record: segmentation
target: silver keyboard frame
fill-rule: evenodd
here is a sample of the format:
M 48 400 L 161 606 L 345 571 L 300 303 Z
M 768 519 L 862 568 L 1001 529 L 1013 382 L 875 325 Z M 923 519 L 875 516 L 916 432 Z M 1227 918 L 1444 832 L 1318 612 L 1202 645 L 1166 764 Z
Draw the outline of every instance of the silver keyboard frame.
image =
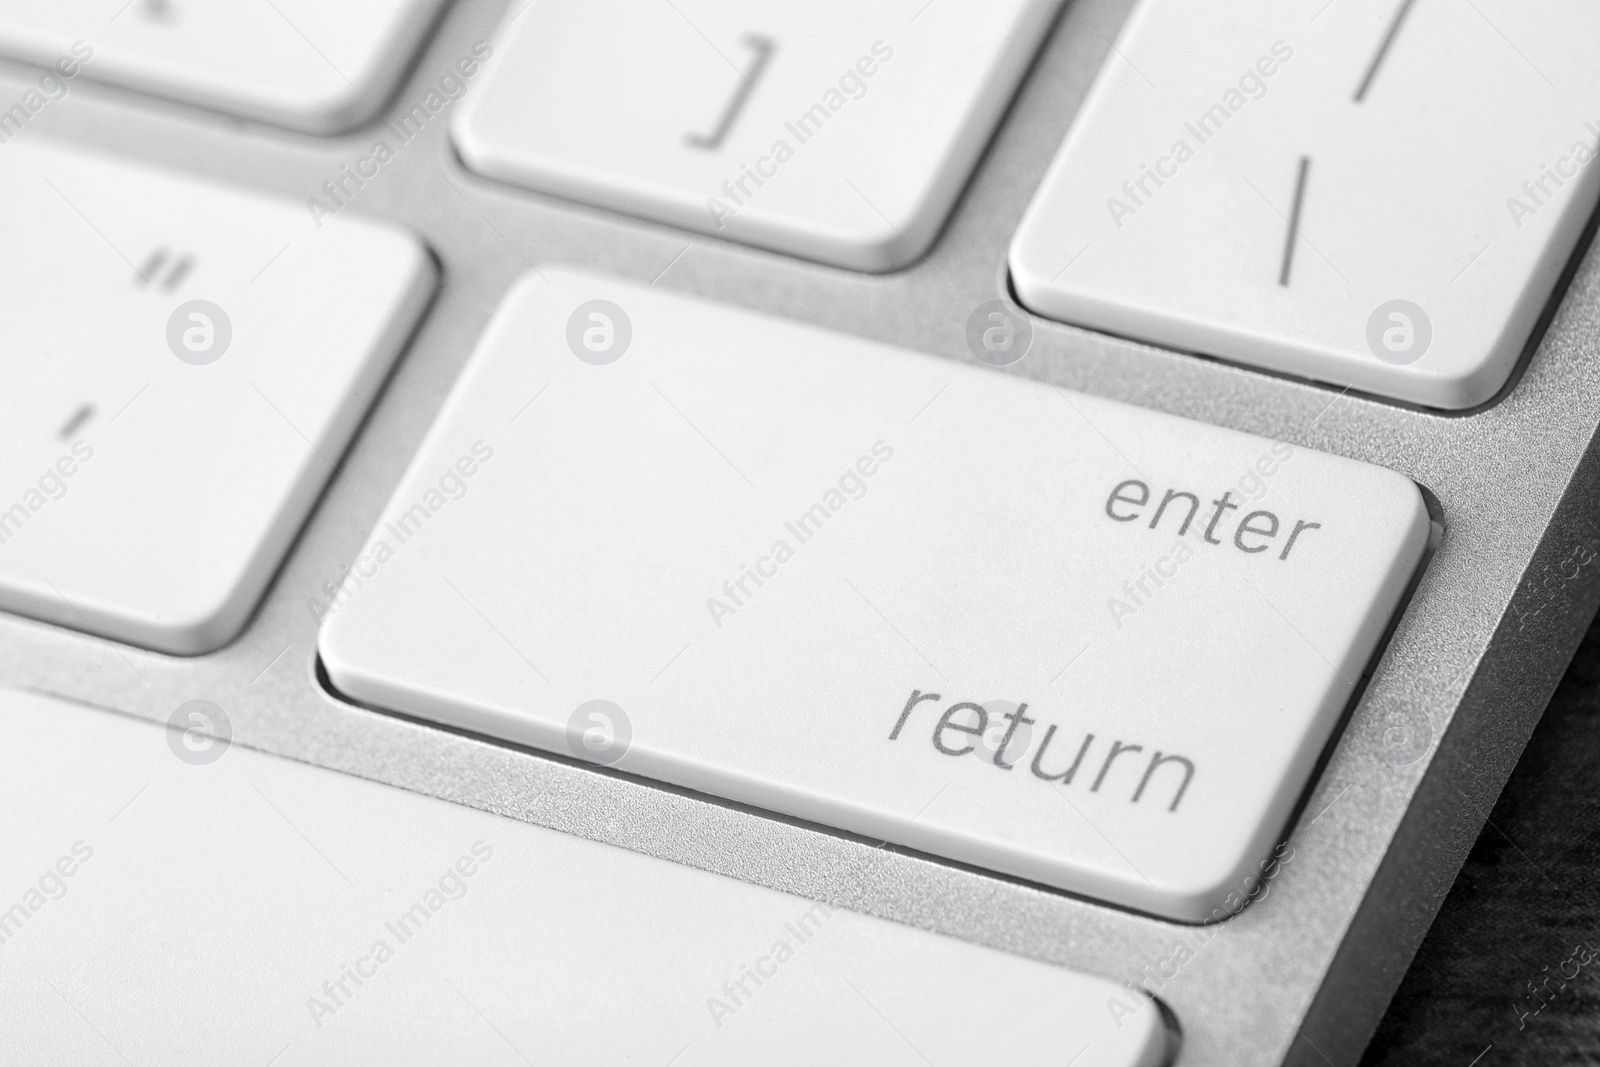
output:
M 352 211 L 393 220 L 422 234 L 442 263 L 442 289 L 242 636 L 218 653 L 188 659 L 163 656 L 17 617 L 0 616 L 0 681 L 164 723 L 178 703 L 203 696 L 226 708 L 240 744 L 1057 964 L 1132 981 L 1196 930 L 761 812 L 357 707 L 326 692 L 315 674 L 316 626 L 305 602 L 359 550 L 507 286 L 536 262 L 580 265 L 963 361 L 968 311 L 1005 290 L 1007 245 L 1132 1 L 1085 0 L 1064 10 L 940 238 L 915 268 L 880 276 L 857 275 L 499 186 L 464 173 L 438 120 L 362 191 Z M 1160 991 L 1184 1029 L 1182 1065 L 1355 1064 L 1600 602 L 1600 561 L 1575 563 L 1600 548 L 1600 470 L 1595 453 L 1600 380 L 1600 264 L 1585 240 L 1565 294 L 1510 390 L 1467 415 L 1441 415 L 1036 319 L 1033 352 L 1009 372 L 1386 466 L 1410 475 L 1436 498 L 1445 533 L 1287 837 L 1295 852 L 1257 902 L 1209 931 L 1215 935 Z M 375 140 L 377 125 L 499 24 L 506 0 L 461 0 L 450 7 L 378 120 L 335 139 L 298 135 L 84 82 L 39 115 L 22 136 L 56 138 L 302 201 Z M 1392 712 L 1423 711 L 1436 744 L 1410 766 L 1384 762 L 1377 742 Z M 5 63 L 0 87 L 20 90 L 37 72 Z

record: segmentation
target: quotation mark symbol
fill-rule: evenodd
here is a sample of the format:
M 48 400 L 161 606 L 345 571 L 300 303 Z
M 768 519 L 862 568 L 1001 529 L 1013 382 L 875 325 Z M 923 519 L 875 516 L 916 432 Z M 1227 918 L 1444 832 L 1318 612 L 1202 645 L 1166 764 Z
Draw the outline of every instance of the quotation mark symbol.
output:
M 567 323 L 566 336 L 569 348 L 580 360 L 593 365 L 607 365 L 621 358 L 631 343 L 631 321 L 621 307 L 609 301 L 596 299 L 586 302 L 573 311 Z
M 169 348 L 177 358 L 191 365 L 208 365 L 220 359 L 230 347 L 232 335 L 231 322 L 221 307 L 209 301 L 196 299 L 185 302 L 173 311 L 167 322 L 166 333 Z
M 631 745 L 631 721 L 621 707 L 609 700 L 597 699 L 584 702 L 569 716 L 566 732 L 566 738 L 569 749 L 575 756 L 588 762 L 609 766 L 619 761 Z
M 1380 360 L 1393 365 L 1407 365 L 1420 359 L 1431 345 L 1432 335 L 1431 320 L 1421 307 L 1410 301 L 1397 299 L 1386 302 L 1373 311 L 1367 322 L 1366 337 L 1369 348 Z
M 978 360 L 994 366 L 1007 366 L 1015 363 L 1025 356 L 1031 345 L 1033 332 L 1030 318 L 1025 312 L 1003 300 L 994 299 L 979 305 L 970 315 L 966 327 L 966 338 L 969 349 Z
M 208 765 L 219 760 L 231 744 L 231 723 L 225 712 L 217 705 L 210 701 L 199 699 L 186 702 L 172 712 L 167 722 L 167 738 L 170 750 L 181 760 L 195 766 Z

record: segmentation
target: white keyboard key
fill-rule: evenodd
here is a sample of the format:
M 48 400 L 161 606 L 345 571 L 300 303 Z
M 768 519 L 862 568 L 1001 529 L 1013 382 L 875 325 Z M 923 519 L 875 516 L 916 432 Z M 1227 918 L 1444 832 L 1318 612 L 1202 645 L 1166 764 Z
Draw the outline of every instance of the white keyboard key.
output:
M 1055 1064 L 1083 1067 L 1162 1067 L 1178 1046 L 1148 994 L 1116 983 L 240 747 L 191 751 L 176 730 L 35 695 L 0 690 L 0 882 L 0 996 L 10 1009 L 0 1033 L 0 1063 L 108 1063 L 233 1064 L 473 1063 L 632 1064 Z M 191 767 L 173 753 L 208 759 Z
M 315 226 L 302 206 L 32 142 L 6 145 L 0 173 L 0 227 L 6 242 L 0 261 L 0 318 L 6 323 L 0 408 L 0 608 L 180 655 L 208 651 L 230 640 L 247 618 L 433 289 L 432 263 L 411 235 L 342 217 Z
M 0 54 L 52 68 L 49 83 L 41 82 L 48 98 L 66 96 L 78 75 L 232 114 L 316 133 L 338 132 L 368 118 L 392 91 L 441 5 L 441 0 L 264 0 L 258 3 L 215 0 L 0 0 Z
M 1210 918 L 1266 860 L 1423 552 L 1430 524 L 1415 484 L 1379 468 L 619 281 L 552 270 L 513 289 L 325 621 L 319 647 L 334 685 L 359 700 L 656 778 L 1181 920 Z
M 453 134 L 465 163 L 476 172 L 514 184 L 845 267 L 880 272 L 908 264 L 928 250 L 1057 8 L 1059 0 L 998 0 L 985 4 L 926 4 L 918 0 L 695 0 L 641 5 L 628 0 L 546 0 L 531 7 L 514 6 L 495 41 L 496 58 L 456 115 Z
M 1009 259 L 1017 292 L 1032 310 L 1064 321 L 1437 408 L 1462 409 L 1488 401 L 1506 383 L 1600 194 L 1600 67 L 1593 60 L 1600 8 L 1583 0 L 1450 2 L 1288 5 L 1274 0 L 1140 0 L 1016 235 Z

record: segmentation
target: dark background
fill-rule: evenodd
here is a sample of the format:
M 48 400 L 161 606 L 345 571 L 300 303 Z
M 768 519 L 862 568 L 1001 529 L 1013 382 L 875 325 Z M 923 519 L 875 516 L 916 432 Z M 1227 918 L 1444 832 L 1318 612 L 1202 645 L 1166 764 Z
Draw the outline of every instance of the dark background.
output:
M 1361 1067 L 1428 1065 L 1474 1066 L 1600 1064 L 1600 788 L 1600 624 L 1592 625 L 1394 998 Z M 1518 1015 L 1540 1008 L 1528 984 L 1539 986 L 1548 979 L 1539 1014 Z

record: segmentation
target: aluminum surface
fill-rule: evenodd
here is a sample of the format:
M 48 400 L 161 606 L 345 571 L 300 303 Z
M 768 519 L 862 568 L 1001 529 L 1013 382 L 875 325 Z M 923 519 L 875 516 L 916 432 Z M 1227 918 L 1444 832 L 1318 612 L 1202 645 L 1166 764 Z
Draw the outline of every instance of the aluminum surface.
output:
M 395 220 L 419 231 L 442 261 L 444 287 L 244 634 L 225 650 L 191 660 L 160 656 L 14 617 L 0 617 L 0 683 L 45 691 L 162 722 L 184 700 L 207 698 L 226 708 L 239 743 L 1033 957 L 1131 981 L 1162 964 L 1195 930 L 739 808 L 354 707 L 324 692 L 314 676 L 315 622 L 306 604 L 359 548 L 497 303 L 515 277 L 541 261 L 606 271 L 964 361 L 967 314 L 1004 289 L 1006 245 L 1130 3 L 1091 0 L 1067 7 L 929 258 L 906 272 L 864 277 L 496 186 L 463 173 L 437 120 L 360 192 L 351 210 Z M 1007 371 L 1391 467 L 1413 477 L 1437 499 L 1446 532 L 1288 839 L 1295 851 L 1263 899 L 1223 925 L 1161 990 L 1186 1033 L 1180 1064 L 1355 1063 L 1600 600 L 1599 566 L 1569 563 L 1576 545 L 1600 545 L 1591 517 L 1600 494 L 1600 462 L 1594 454 L 1600 391 L 1600 261 L 1586 252 L 1569 291 L 1511 390 L 1467 416 L 1428 413 L 1037 320 L 1032 354 Z M 23 137 L 51 136 L 302 200 L 381 135 L 376 125 L 335 140 L 299 136 L 85 84 L 37 116 Z M 405 110 L 500 20 L 504 0 L 463 0 L 452 8 L 384 114 Z M 1436 746 L 1406 767 L 1384 762 L 1380 737 L 1395 715 L 1421 712 Z M 4 67 L 0 91 L 18 94 L 33 73 Z

